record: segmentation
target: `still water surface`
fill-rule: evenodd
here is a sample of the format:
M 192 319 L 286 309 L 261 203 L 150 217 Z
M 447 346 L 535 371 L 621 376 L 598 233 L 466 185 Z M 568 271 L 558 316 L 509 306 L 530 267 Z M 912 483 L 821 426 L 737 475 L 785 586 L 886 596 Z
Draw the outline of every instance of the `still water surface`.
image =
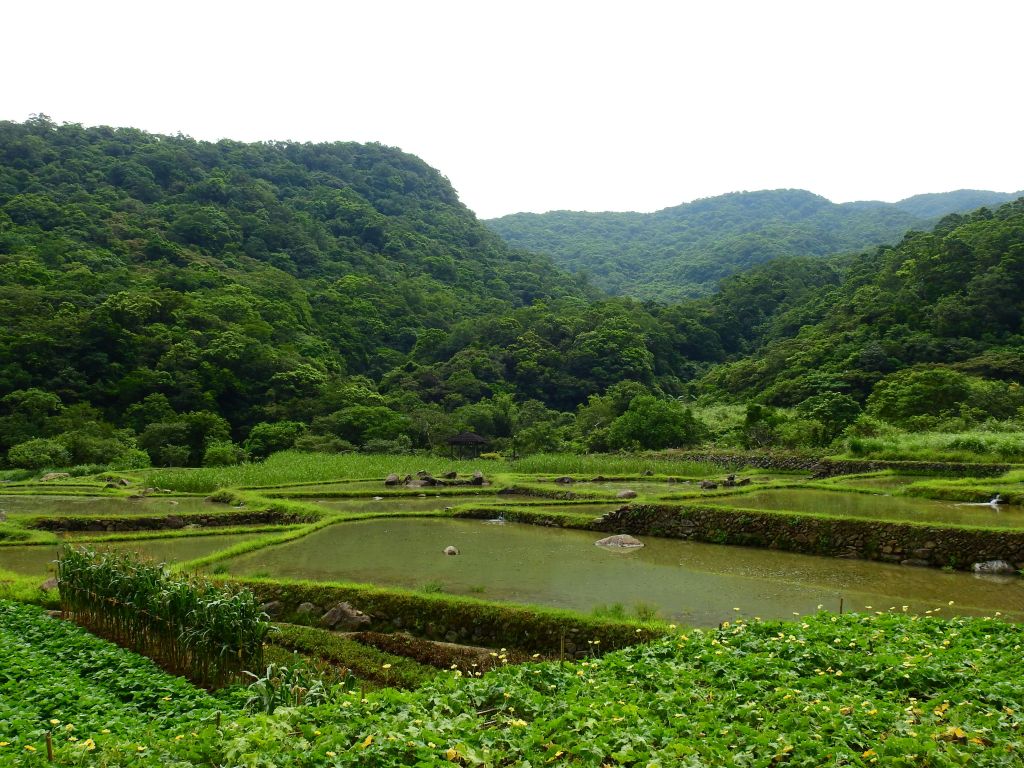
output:
M 364 520 L 335 525 L 290 543 L 239 556 L 228 563 L 230 573 L 245 575 L 259 573 L 277 577 L 352 581 L 416 588 L 428 584 L 441 585 L 447 592 L 491 599 L 556 606 L 584 611 L 617 603 L 631 611 L 638 603 L 656 607 L 662 616 L 700 625 L 713 625 L 737 615 L 783 618 L 814 611 L 819 604 L 836 611 L 842 596 L 847 610 L 886 610 L 893 606 L 918 612 L 941 607 L 941 613 L 991 614 L 997 611 L 1024 621 L 1024 579 L 980 577 L 969 574 L 875 563 L 644 537 L 645 548 L 625 551 L 606 550 L 593 545 L 601 534 L 514 524 L 495 525 L 479 521 L 420 518 Z M 445 556 L 441 550 L 450 544 L 461 549 L 458 556 Z
M 206 512 L 225 509 L 225 505 L 215 505 L 201 497 L 149 497 L 134 499 L 122 497 L 40 495 L 0 495 L 0 510 L 4 510 L 8 515 L 45 515 L 52 516 L 75 515 L 169 515 L 190 512 Z
M 256 534 L 182 537 L 128 541 L 89 543 L 82 544 L 94 550 L 125 551 L 134 551 L 150 559 L 165 562 L 181 562 L 199 558 L 255 537 Z M 0 547 L 0 569 L 28 575 L 46 574 L 50 570 L 52 562 L 58 557 L 59 545 L 47 546 L 16 546 Z

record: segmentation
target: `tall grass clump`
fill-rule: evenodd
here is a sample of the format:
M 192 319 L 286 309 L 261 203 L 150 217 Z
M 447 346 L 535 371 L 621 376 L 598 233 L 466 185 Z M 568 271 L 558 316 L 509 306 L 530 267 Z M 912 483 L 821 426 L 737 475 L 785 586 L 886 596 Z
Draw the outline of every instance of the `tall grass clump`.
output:
M 65 546 L 58 561 L 57 575 L 62 611 L 87 628 L 151 658 L 173 673 L 182 675 L 203 686 L 219 687 L 239 678 L 244 671 L 263 667 L 263 644 L 271 624 L 250 590 L 232 591 L 203 580 L 171 574 L 164 565 L 138 559 L 132 553 L 98 552 L 82 547 Z

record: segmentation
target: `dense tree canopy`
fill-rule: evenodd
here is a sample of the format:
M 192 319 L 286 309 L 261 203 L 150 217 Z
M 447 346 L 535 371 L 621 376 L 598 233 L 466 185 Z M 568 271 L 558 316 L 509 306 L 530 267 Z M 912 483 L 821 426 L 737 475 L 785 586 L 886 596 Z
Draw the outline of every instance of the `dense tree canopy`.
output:
M 223 464 L 284 449 L 324 450 L 442 448 L 450 435 L 471 428 L 511 451 L 689 446 L 708 432 L 683 402 L 752 402 L 733 439 L 742 445 L 826 445 L 862 416 L 911 427 L 951 416 L 969 420 L 1016 417 L 1024 365 L 1024 201 L 944 218 L 933 231 L 910 231 L 898 245 L 830 259 L 819 254 L 873 238 L 907 220 L 866 205 L 840 208 L 805 192 L 730 196 L 652 215 L 674 247 L 700 250 L 709 284 L 743 264 L 779 256 L 722 279 L 710 297 L 667 303 L 604 294 L 539 255 L 510 248 L 460 204 L 448 181 L 417 158 L 381 145 L 205 142 L 122 129 L 58 126 L 41 116 L 22 124 L 0 122 L 0 454 L 7 465 L 35 469 L 56 465 Z M 722 254 L 720 238 L 751 235 L 751 220 L 787 221 L 800 220 L 744 262 Z M 594 228 L 584 252 L 610 254 L 619 238 L 632 237 L 615 268 L 630 272 L 631 249 L 647 249 L 650 236 L 625 223 L 615 232 Z M 689 276 L 666 272 L 672 295 L 689 293 Z
M 595 213 L 560 211 L 541 214 L 519 213 L 486 222 L 513 245 L 550 255 L 559 266 L 589 276 L 596 285 L 612 293 L 646 299 L 675 300 L 712 293 L 722 278 L 773 259 L 791 256 L 818 256 L 858 250 L 872 245 L 897 241 L 907 229 L 928 227 L 942 215 L 1006 202 L 1014 198 L 1009 194 L 969 190 L 913 197 L 895 204 L 872 202 L 836 204 L 802 189 L 735 193 L 704 199 L 651 213 Z

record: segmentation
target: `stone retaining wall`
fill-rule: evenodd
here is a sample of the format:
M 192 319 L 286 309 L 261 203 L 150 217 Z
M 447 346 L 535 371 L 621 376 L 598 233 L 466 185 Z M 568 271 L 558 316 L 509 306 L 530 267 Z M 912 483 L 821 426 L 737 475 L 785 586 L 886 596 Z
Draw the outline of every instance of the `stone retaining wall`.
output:
M 667 537 L 715 543 L 776 549 L 810 554 L 864 559 L 920 566 L 947 567 L 968 571 L 974 563 L 1003 559 L 1018 568 L 1024 568 L 1024 532 L 948 528 L 860 519 L 839 519 L 749 510 L 733 510 L 695 505 L 681 508 L 656 505 L 629 505 L 607 515 L 592 527 L 602 531 Z

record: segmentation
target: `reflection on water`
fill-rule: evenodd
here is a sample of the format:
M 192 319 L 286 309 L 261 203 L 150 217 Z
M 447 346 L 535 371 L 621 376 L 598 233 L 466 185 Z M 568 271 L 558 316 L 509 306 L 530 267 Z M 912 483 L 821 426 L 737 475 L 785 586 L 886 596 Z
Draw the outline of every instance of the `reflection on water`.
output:
M 199 558 L 241 542 L 254 538 L 256 534 L 180 537 L 162 539 L 93 543 L 85 542 L 81 544 L 95 550 L 133 551 L 151 559 L 168 562 L 181 562 Z M 45 574 L 58 556 L 59 545 L 43 546 L 18 546 L 0 547 L 0 569 L 28 575 Z
M 991 506 L 987 505 L 964 506 L 953 502 L 907 497 L 810 489 L 776 489 L 706 500 L 707 504 L 718 504 L 751 509 L 778 510 L 824 513 L 832 515 L 875 519 L 1024 529 L 1024 508 L 1012 505 Z
M 440 582 L 448 592 L 589 611 L 598 606 L 619 603 L 630 608 L 640 603 L 656 606 L 663 616 L 707 626 L 735 616 L 738 607 L 744 615 L 779 619 L 814 611 L 819 604 L 837 610 L 841 596 L 848 610 L 908 605 L 916 613 L 942 606 L 942 613 L 991 613 L 998 610 L 1019 620 L 1024 618 L 1024 579 L 983 580 L 968 574 L 875 563 L 644 537 L 645 548 L 613 552 L 593 545 L 601 534 L 515 524 L 489 525 L 481 521 L 409 518 L 364 521 L 334 525 L 291 543 L 243 555 L 228 563 L 234 574 L 261 572 L 283 577 L 364 582 L 409 587 Z M 446 546 L 455 545 L 462 553 L 454 558 L 441 553 Z

